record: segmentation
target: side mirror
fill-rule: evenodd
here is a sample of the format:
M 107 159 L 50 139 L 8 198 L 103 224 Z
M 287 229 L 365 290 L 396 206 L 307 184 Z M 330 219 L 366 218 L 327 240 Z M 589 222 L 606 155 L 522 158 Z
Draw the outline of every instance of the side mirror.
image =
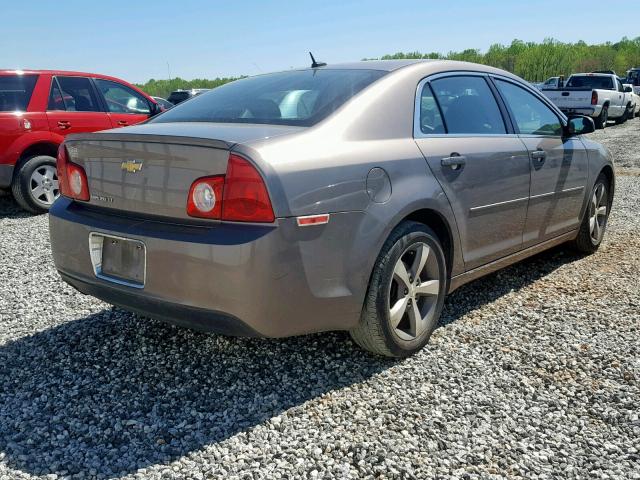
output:
M 624 88 L 624 92 L 629 93 L 631 93 L 633 91 L 632 87 L 627 86 L 625 87 Z
M 568 137 L 577 135 L 581 135 L 591 133 L 595 131 L 595 125 L 593 120 L 591 117 L 583 116 L 573 116 L 569 118 L 569 119 L 567 124 L 565 128 L 565 136 Z

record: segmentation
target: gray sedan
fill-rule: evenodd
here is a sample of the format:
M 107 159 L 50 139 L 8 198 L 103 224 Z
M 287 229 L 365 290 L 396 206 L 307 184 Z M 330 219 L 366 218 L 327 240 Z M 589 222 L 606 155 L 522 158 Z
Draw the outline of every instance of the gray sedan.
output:
M 593 121 L 583 117 L 567 118 L 532 86 L 508 72 L 480 65 L 447 61 L 374 61 L 287 71 L 243 79 L 209 91 L 138 126 L 104 132 L 70 136 L 59 151 L 58 166 L 62 195 L 50 211 L 51 245 L 56 266 L 63 279 L 80 291 L 134 312 L 189 327 L 233 335 L 280 337 L 330 330 L 348 330 L 357 344 L 377 354 L 402 357 L 412 354 L 425 345 L 438 322 L 446 294 L 469 281 L 555 245 L 570 241 L 580 252 L 593 253 L 603 240 L 614 189 L 612 158 L 602 146 L 580 135 L 594 130 Z

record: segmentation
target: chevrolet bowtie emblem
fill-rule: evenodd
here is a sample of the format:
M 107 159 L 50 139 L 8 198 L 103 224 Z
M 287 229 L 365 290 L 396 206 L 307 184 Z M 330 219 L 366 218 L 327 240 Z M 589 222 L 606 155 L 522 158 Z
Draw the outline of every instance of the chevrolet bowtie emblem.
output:
M 142 168 L 143 165 L 141 161 L 131 160 L 126 160 L 121 163 L 121 169 L 129 173 L 135 173 L 139 172 Z

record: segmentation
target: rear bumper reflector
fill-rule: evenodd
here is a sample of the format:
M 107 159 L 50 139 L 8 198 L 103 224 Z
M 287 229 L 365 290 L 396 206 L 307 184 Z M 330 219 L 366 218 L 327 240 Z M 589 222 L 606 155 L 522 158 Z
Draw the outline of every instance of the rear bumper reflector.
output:
M 321 214 L 317 215 L 301 216 L 297 217 L 297 224 L 301 227 L 306 226 L 326 224 L 329 222 L 330 216 L 329 214 Z

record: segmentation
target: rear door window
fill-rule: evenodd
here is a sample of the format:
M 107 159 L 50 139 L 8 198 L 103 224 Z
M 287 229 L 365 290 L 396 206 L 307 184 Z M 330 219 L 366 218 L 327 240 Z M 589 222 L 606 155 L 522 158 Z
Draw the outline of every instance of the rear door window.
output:
M 94 112 L 101 111 L 92 85 L 89 79 L 84 77 L 57 77 L 58 82 L 63 100 L 67 111 L 86 112 Z
M 106 102 L 108 111 L 114 113 L 145 114 L 150 114 L 150 106 L 148 101 L 139 93 L 127 87 L 116 82 L 95 78 L 95 82 L 99 90 L 102 94 Z
M 495 83 L 507 106 L 520 134 L 543 135 L 550 135 L 559 136 L 562 132 L 562 125 L 559 118 L 550 108 L 534 95 L 522 88 L 506 81 L 496 79 Z
M 17 75 L 4 75 L 0 76 L 0 111 L 26 111 L 32 95 L 38 76 L 38 75 Z
M 487 82 L 483 77 L 475 76 L 453 76 L 436 79 L 430 82 L 441 109 L 447 133 L 452 134 L 507 134 L 505 124 L 495 98 Z
M 439 109 L 429 85 L 425 83 L 420 100 L 420 128 L 422 133 L 427 134 L 441 134 L 445 133 L 445 128 Z

